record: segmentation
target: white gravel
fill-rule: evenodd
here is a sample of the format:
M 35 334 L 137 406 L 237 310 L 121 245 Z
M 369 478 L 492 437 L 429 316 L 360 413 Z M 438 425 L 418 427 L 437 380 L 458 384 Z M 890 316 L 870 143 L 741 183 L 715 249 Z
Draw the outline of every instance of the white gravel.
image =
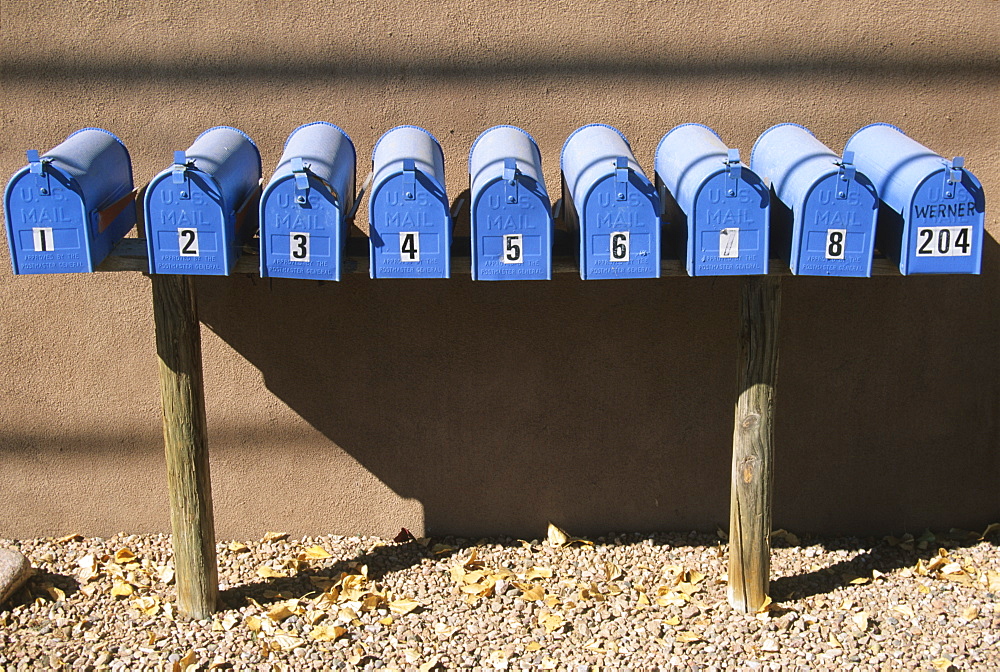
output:
M 505 538 L 477 540 L 435 539 L 399 543 L 371 538 L 329 536 L 291 540 L 275 534 L 267 540 L 219 543 L 221 605 L 213 619 L 191 622 L 177 617 L 169 535 L 117 535 L 113 538 L 0 540 L 0 546 L 21 550 L 37 572 L 0 610 L 0 669 L 187 670 L 202 669 L 531 669 L 822 669 L 1000 669 L 1000 553 L 997 536 L 955 532 L 898 539 L 811 538 L 777 533 L 774 541 L 770 611 L 751 615 L 736 613 L 726 603 L 726 547 L 720 537 L 695 534 L 613 535 L 562 547 Z

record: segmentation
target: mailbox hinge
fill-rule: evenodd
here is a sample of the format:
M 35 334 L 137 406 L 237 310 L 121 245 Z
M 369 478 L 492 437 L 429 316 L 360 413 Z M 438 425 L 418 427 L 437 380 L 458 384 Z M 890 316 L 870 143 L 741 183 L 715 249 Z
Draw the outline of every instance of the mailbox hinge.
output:
M 38 150 L 27 150 L 26 154 L 29 165 L 29 173 L 38 176 L 39 186 L 39 194 L 46 195 L 50 194 L 49 183 L 49 173 L 44 168 L 46 164 L 50 163 L 52 159 L 48 157 L 40 157 Z
M 627 191 L 629 179 L 629 169 L 627 157 L 617 157 L 615 162 L 616 174 L 616 200 L 623 201 L 627 199 Z
M 846 199 L 849 193 L 850 185 L 855 179 L 856 169 L 853 163 L 854 155 L 854 151 L 845 151 L 841 160 L 834 163 L 839 166 L 838 182 L 836 189 L 836 199 Z
M 405 200 L 414 200 L 416 191 L 416 169 L 414 159 L 403 159 L 403 169 L 402 178 L 403 196 Z
M 307 172 L 308 167 L 304 162 L 302 157 L 295 157 L 291 159 L 291 167 L 295 183 L 295 200 L 297 204 L 304 205 L 308 202 L 309 186 L 309 178 Z
M 742 169 L 739 151 L 736 147 L 727 149 L 726 169 L 726 197 L 736 197 L 738 193 L 738 182 Z
M 518 196 L 517 177 L 518 171 L 515 159 L 509 157 L 504 159 L 503 179 L 504 183 L 505 199 L 508 204 L 515 204 L 518 202 Z
M 955 197 L 956 190 L 955 185 L 961 183 L 963 175 L 964 163 L 964 157 L 954 157 L 950 162 L 946 161 L 946 165 L 944 191 L 944 197 L 950 199 Z
M 184 150 L 178 150 L 174 152 L 174 161 L 172 169 L 172 180 L 173 184 L 182 186 L 179 195 L 181 199 L 190 199 L 190 189 L 187 185 L 188 181 L 187 168 L 193 165 L 193 160 L 189 160 Z

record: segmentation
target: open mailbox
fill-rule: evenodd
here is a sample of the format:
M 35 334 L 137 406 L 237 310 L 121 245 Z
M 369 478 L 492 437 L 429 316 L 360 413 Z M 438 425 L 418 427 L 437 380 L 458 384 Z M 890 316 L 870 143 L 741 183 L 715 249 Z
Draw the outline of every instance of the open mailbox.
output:
M 512 126 L 496 126 L 482 133 L 472 145 L 469 160 L 470 186 L 470 217 L 472 240 L 472 277 L 476 280 L 550 279 L 553 226 L 550 200 L 544 184 L 540 152 L 534 139 L 522 129 Z
M 655 189 L 635 159 L 628 141 L 619 130 L 604 124 L 591 124 L 579 128 L 570 135 L 562 148 L 560 164 L 563 182 L 563 204 L 564 220 L 571 231 L 579 237 L 581 278 L 586 279 L 631 278 L 660 278 L 661 229 L 659 201 Z
M 870 277 L 873 262 L 878 199 L 872 182 L 856 167 L 851 151 L 840 157 L 813 136 L 809 130 L 797 124 L 785 123 L 771 127 L 759 136 L 751 152 L 751 169 L 768 181 L 775 198 L 772 204 L 772 246 L 795 275 Z
M 204 131 L 187 150 L 175 152 L 174 164 L 156 176 L 149 184 L 144 200 L 147 230 L 147 243 L 151 274 L 229 275 L 245 243 L 257 230 L 257 198 L 260 192 L 261 160 L 257 147 L 245 133 L 232 127 L 220 126 Z
M 4 197 L 5 223 L 14 274 L 80 273 L 93 271 L 136 223 L 135 195 L 131 162 L 127 149 L 119 138 L 104 129 L 86 128 L 75 132 L 60 144 L 42 155 L 34 149 L 27 152 L 28 165 L 19 170 L 7 184 Z
M 985 200 L 982 186 L 976 177 L 964 167 L 964 158 L 958 157 L 948 160 L 907 136 L 895 126 L 879 122 L 862 128 L 848 140 L 845 151 L 853 151 L 856 165 L 874 181 L 880 200 L 878 248 L 898 266 L 902 275 L 924 273 L 980 273 L 984 232 Z
M 655 154 L 655 176 L 670 240 L 684 256 L 686 270 L 690 276 L 767 274 L 768 269 L 770 193 L 760 178 L 740 161 L 739 150 L 729 148 L 713 130 L 701 124 L 688 123 L 675 127 L 662 138 Z
M 427 130 L 414 126 L 399 126 L 385 133 L 376 143 L 373 153 L 373 179 L 369 204 L 370 272 L 371 278 L 448 278 L 450 274 L 450 252 L 452 236 L 452 220 L 445 188 L 443 152 L 439 143 Z
M 298 127 L 286 141 L 279 164 L 263 192 L 260 203 L 260 272 L 262 277 L 300 278 L 322 280 L 340 280 L 344 249 L 347 238 L 347 218 L 355 201 L 356 157 L 354 145 L 345 132 L 335 125 L 325 122 L 315 122 Z

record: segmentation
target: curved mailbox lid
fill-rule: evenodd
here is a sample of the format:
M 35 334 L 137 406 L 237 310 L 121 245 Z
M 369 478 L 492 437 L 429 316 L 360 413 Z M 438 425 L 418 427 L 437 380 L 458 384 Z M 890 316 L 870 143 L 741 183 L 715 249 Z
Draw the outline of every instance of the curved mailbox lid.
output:
M 655 189 L 635 159 L 627 139 L 620 131 L 606 124 L 589 124 L 574 131 L 567 139 L 562 149 L 560 163 L 563 181 L 563 207 L 567 224 L 572 228 L 578 228 L 580 248 L 580 269 L 582 279 L 615 278 L 660 278 L 660 231 L 659 204 Z
M 848 140 L 845 151 L 853 151 L 858 168 L 866 173 L 876 186 L 881 200 L 892 212 L 883 210 L 879 225 L 879 241 L 881 250 L 899 264 L 901 273 L 979 273 L 981 269 L 982 242 L 984 233 L 985 198 L 981 184 L 973 174 L 965 169 L 963 157 L 956 157 L 950 161 L 909 137 L 897 127 L 882 122 L 862 127 Z
M 870 277 L 873 258 L 878 199 L 871 181 L 856 168 L 849 152 L 843 159 L 814 137 L 809 130 L 797 124 L 783 123 L 764 131 L 754 144 L 751 155 L 751 169 L 768 181 L 779 202 L 772 220 L 773 245 L 795 274 L 852 277 Z
M 770 194 L 761 179 L 740 161 L 739 151 L 728 147 L 714 130 L 701 124 L 689 123 L 674 127 L 660 140 L 655 157 L 655 174 L 659 183 L 673 198 L 681 212 L 682 223 L 671 222 L 679 235 L 687 252 L 686 264 L 689 275 L 766 274 L 768 266 Z M 660 197 L 665 207 L 668 199 Z
M 372 278 L 398 277 L 446 278 L 450 276 L 450 254 L 452 221 L 445 189 L 443 150 L 434 136 L 420 127 L 405 125 L 388 130 L 377 142 L 373 151 L 373 180 L 369 203 L 370 272 Z
M 515 279 L 551 279 L 552 218 L 550 200 L 545 188 L 540 152 L 534 139 L 525 131 L 514 126 L 494 126 L 480 134 L 471 147 L 469 158 L 472 242 L 472 279 L 492 280 Z
M 135 204 L 128 197 L 134 188 L 130 156 L 123 142 L 109 131 L 97 128 L 84 128 L 73 133 L 57 146 L 41 155 L 35 150 L 27 151 L 29 164 L 18 171 L 7 184 L 4 200 L 5 219 L 14 273 L 90 272 L 106 257 L 112 246 L 131 229 L 136 220 Z M 75 194 L 76 198 L 69 198 L 67 192 Z
M 329 122 L 312 122 L 296 128 L 286 141 L 278 166 L 263 192 L 260 204 L 260 269 L 262 277 L 281 277 L 326 280 L 340 280 L 343 247 L 346 242 L 346 217 L 355 200 L 356 153 L 353 143 L 343 130 Z
M 255 144 L 242 130 L 220 125 L 203 132 L 187 150 L 174 152 L 174 164 L 154 177 L 146 191 L 145 204 L 150 272 L 204 275 L 228 275 L 241 251 L 242 243 L 256 232 L 257 207 L 255 201 L 261 178 L 261 157 Z

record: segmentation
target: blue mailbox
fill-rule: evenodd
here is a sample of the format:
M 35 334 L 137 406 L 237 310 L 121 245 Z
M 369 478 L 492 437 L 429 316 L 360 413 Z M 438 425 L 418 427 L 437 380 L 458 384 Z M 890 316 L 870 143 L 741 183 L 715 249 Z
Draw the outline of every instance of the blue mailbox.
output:
M 472 276 L 474 280 L 508 280 L 551 279 L 551 259 L 553 224 L 550 200 L 545 187 L 539 149 L 533 138 L 520 128 L 505 125 L 493 127 L 482 133 L 473 143 L 469 157 L 472 251 Z
M 870 277 L 873 260 L 878 199 L 872 182 L 856 166 L 849 151 L 840 157 L 814 137 L 809 130 L 797 124 L 785 123 L 771 127 L 757 139 L 751 153 L 751 169 L 769 182 L 775 197 L 772 209 L 772 245 L 794 274 L 805 275 L 852 277 Z
M 439 143 L 428 131 L 415 126 L 399 126 L 385 133 L 376 143 L 373 153 L 373 179 L 369 204 L 370 274 L 372 278 L 448 278 L 450 274 L 450 252 L 452 236 L 452 220 L 445 188 L 443 152 Z
M 687 123 L 673 128 L 660 140 L 655 157 L 655 176 L 668 234 L 679 251 L 686 251 L 686 269 L 690 276 L 766 274 L 768 270 L 770 193 L 763 181 L 741 161 L 738 149 L 728 148 L 715 131 L 701 124 Z
M 263 192 L 260 203 L 260 272 L 262 277 L 275 277 L 326 280 L 339 280 L 347 234 L 347 216 L 355 203 L 356 153 L 352 141 L 341 128 L 326 122 L 313 122 L 299 127 L 289 136 L 277 168 Z
M 958 156 L 949 161 L 907 136 L 899 129 L 888 124 L 878 123 L 863 127 L 849 139 L 844 152 L 853 151 L 856 165 L 870 177 L 876 186 L 881 202 L 879 217 L 878 246 L 885 255 L 897 264 L 903 275 L 921 273 L 980 273 L 984 232 L 985 202 L 983 188 L 975 176 L 964 168 L 964 159 Z
M 658 278 L 660 274 L 661 231 L 659 201 L 655 189 L 636 161 L 626 138 L 619 130 L 604 124 L 589 124 L 574 131 L 565 142 L 561 155 L 564 219 L 568 227 L 579 237 L 581 278 L 588 279 L 629 278 Z
M 73 133 L 63 142 L 43 155 L 34 149 L 27 152 L 28 164 L 15 174 L 7 185 L 4 200 L 5 222 L 14 274 L 35 274 L 92 272 L 136 222 L 135 195 L 130 157 L 123 143 L 113 134 L 103 129 L 85 128 Z
M 256 231 L 257 199 L 260 190 L 261 162 L 258 148 L 246 134 L 232 127 L 220 126 L 204 131 L 187 150 L 175 152 L 173 165 L 153 178 L 147 189 L 144 202 L 147 230 L 147 243 L 151 274 L 229 275 L 245 243 Z

